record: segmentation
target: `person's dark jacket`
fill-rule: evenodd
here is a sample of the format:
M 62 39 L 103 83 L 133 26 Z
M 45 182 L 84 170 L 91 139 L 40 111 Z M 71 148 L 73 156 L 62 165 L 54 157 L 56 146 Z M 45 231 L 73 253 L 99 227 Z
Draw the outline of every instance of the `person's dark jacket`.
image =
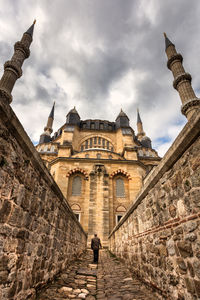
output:
M 98 237 L 94 237 L 93 239 L 92 237 L 91 244 L 91 249 L 93 250 L 97 250 L 102 247 L 101 244 L 100 239 Z

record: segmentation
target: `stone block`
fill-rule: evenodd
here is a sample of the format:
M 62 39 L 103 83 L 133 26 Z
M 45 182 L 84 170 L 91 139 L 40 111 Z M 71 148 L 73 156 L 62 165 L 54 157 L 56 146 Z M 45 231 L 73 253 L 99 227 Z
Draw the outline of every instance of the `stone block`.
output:
M 180 255 L 184 258 L 188 257 L 192 257 L 193 256 L 193 252 L 191 243 L 186 241 L 184 242 L 178 242 L 177 245 Z
M 10 225 L 20 227 L 22 223 L 23 218 L 22 216 L 22 212 L 19 207 L 14 207 L 9 218 L 8 222 Z
M 168 257 L 166 256 L 168 256 L 168 251 L 165 245 L 160 245 L 159 248 L 159 252 L 160 256 Z
M 195 274 L 199 279 L 200 277 L 200 261 L 198 260 L 197 260 L 193 262 L 193 269 Z
M 185 284 L 188 292 L 192 294 L 196 293 L 195 292 L 195 288 L 193 280 L 189 279 L 191 278 L 186 277 L 185 280 Z
M 176 208 L 172 203 L 169 207 L 169 212 L 171 217 L 174 218 L 176 215 Z
M 192 265 L 188 260 L 187 265 L 191 278 L 192 277 L 196 276 L 195 275 L 194 270 Z
M 3 202 L 2 206 L 0 210 L 0 223 L 5 223 L 8 218 L 9 215 L 11 211 L 11 202 L 9 200 L 5 199 Z
M 197 221 L 191 221 L 187 222 L 184 226 L 184 231 L 187 233 L 192 232 L 197 229 L 198 225 Z
M 8 275 L 9 275 L 8 271 L 0 271 L 0 284 L 6 284 L 8 280 Z
M 176 261 L 179 268 L 180 275 L 181 274 L 186 274 L 187 272 L 187 267 L 183 259 L 181 258 L 177 258 Z
M 194 280 L 195 289 L 198 296 L 199 298 L 200 296 L 200 281 L 198 280 Z

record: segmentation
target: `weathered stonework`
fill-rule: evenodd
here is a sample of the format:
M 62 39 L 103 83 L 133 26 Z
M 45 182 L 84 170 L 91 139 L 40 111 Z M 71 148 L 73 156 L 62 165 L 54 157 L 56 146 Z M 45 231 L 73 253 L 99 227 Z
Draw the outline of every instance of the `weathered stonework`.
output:
M 25 299 L 29 296 L 34 300 L 35 289 L 50 280 L 63 269 L 85 249 L 87 237 L 60 190 L 40 158 L 38 154 L 17 118 L 5 99 L 0 98 L 0 103 L 0 299 L 4 300 L 7 299 Z
M 110 250 L 119 257 L 124 259 L 131 270 L 143 280 L 157 288 L 162 294 L 164 298 L 171 299 L 185 299 L 189 300 L 200 299 L 200 207 L 200 140 L 199 136 L 200 128 L 200 114 L 198 111 L 191 118 L 177 138 L 160 163 L 149 175 L 144 182 L 144 186 L 129 210 L 110 235 Z

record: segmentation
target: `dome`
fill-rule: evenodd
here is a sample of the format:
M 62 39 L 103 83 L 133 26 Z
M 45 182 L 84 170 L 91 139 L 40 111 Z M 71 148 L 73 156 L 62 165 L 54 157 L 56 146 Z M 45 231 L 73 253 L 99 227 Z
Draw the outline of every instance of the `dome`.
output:
M 141 141 L 142 146 L 146 147 L 147 148 L 152 148 L 151 143 L 151 139 L 149 137 L 145 136 L 144 136 Z

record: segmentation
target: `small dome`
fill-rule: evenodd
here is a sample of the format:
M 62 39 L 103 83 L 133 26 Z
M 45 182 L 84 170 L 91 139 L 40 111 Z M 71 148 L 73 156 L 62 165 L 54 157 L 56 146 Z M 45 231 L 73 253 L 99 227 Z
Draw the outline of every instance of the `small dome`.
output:
M 148 148 L 152 148 L 151 143 L 151 139 L 149 137 L 145 136 L 144 136 L 141 141 L 141 143 L 144 147 Z
M 125 117 L 129 119 L 125 112 L 121 109 L 121 110 L 118 116 L 117 115 L 117 119 L 120 117 Z
M 78 114 L 78 113 L 74 105 L 74 108 L 70 110 L 68 114 L 72 113 L 77 114 Z

